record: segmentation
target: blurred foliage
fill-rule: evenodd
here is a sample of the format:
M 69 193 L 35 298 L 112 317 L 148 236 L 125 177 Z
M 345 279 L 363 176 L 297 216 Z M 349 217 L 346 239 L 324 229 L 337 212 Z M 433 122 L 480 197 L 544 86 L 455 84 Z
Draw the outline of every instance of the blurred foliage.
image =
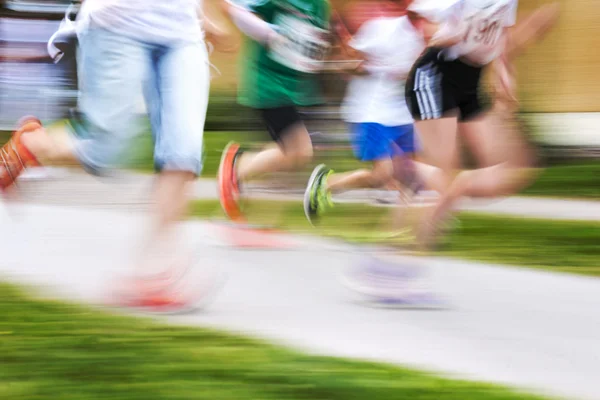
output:
M 558 221 L 486 215 L 473 213 L 460 213 L 458 222 L 448 231 L 435 255 L 470 259 L 479 261 L 523 266 L 582 274 L 600 276 L 600 222 Z M 378 243 L 402 249 L 410 248 L 412 243 L 412 232 L 392 238 L 394 232 L 392 222 L 395 218 L 400 229 L 412 229 L 422 208 L 411 208 L 397 217 L 393 217 L 389 207 L 378 207 L 365 204 L 338 204 L 320 220 L 315 229 L 307 222 L 301 202 L 295 201 L 281 201 L 250 199 L 245 202 L 244 210 L 251 225 L 271 227 L 299 233 L 308 233 L 346 240 L 356 243 Z M 217 201 L 201 200 L 193 203 L 191 214 L 197 217 L 223 219 L 224 215 Z
M 262 342 L 211 330 L 169 326 L 146 319 L 114 316 L 88 308 L 55 301 L 33 299 L 14 286 L 0 282 L 0 308 L 3 314 L 0 320 L 0 397 L 4 399 L 68 400 L 115 399 L 125 400 L 184 399 L 237 400 L 249 399 L 278 400 L 295 399 L 362 400 L 366 399 L 465 400 L 518 400 L 535 399 L 532 396 L 489 385 L 440 378 L 406 369 L 372 363 L 306 355 L 266 344 Z

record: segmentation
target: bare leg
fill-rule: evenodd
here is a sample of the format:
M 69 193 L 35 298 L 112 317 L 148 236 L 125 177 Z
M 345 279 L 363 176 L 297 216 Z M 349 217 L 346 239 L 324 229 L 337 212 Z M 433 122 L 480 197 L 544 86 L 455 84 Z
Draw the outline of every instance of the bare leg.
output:
M 459 153 L 457 143 L 457 117 L 448 117 L 440 119 L 419 121 L 415 123 L 415 128 L 420 140 L 422 149 L 418 159 L 423 165 L 420 166 L 421 172 L 439 189 L 443 189 L 449 187 L 454 178 L 459 159 Z M 426 215 L 422 219 L 422 225 L 419 229 L 418 236 L 418 240 L 420 244 L 427 244 L 435 226 L 430 222 L 433 220 Z M 431 166 L 438 169 L 432 169 L 425 166 Z
M 418 121 L 414 124 L 422 146 L 422 150 L 417 158 L 422 164 L 439 168 L 438 177 L 440 185 L 446 185 L 452 178 L 458 165 L 459 155 L 457 144 L 457 120 L 454 116 L 441 119 Z M 427 168 L 420 166 L 424 170 Z M 429 169 L 430 174 L 433 170 Z
M 373 167 L 371 170 L 363 169 L 337 174 L 332 174 L 327 181 L 327 189 L 333 193 L 337 193 L 353 189 L 370 188 L 379 188 L 389 184 L 393 177 L 393 164 L 391 158 L 373 161 Z
M 65 126 L 61 125 L 56 127 L 42 128 L 36 131 L 24 133 L 22 137 L 23 145 L 39 160 L 42 165 L 65 164 L 79 164 L 74 151 L 73 142 L 69 135 Z
M 415 162 L 416 172 L 417 176 L 424 184 L 428 189 L 441 193 L 446 190 L 450 182 L 447 178 L 447 174 L 440 168 L 420 162 Z
M 189 202 L 191 198 L 191 190 L 195 177 L 194 173 L 183 171 L 164 171 L 157 176 L 154 187 L 151 218 L 149 221 L 149 225 L 141 244 L 141 252 L 136 262 L 135 273 L 141 276 L 146 275 L 153 275 L 167 271 L 172 272 L 183 265 L 187 265 L 187 250 L 175 247 L 182 243 L 177 236 L 176 226 L 186 215 Z M 174 263 L 180 265 L 168 265 Z
M 283 171 L 295 170 L 301 168 L 312 160 L 313 153 L 312 144 L 308 131 L 303 123 L 299 123 L 289 128 L 291 130 L 283 135 L 279 146 L 271 146 L 260 152 L 256 153 L 243 153 L 237 163 L 237 170 L 238 178 L 243 182 L 252 180 L 264 174 Z
M 430 218 L 431 224 L 435 226 L 447 216 L 458 200 L 464 197 L 496 197 L 509 195 L 528 185 L 535 176 L 535 171 L 531 167 L 533 163 L 532 153 L 524 140 L 518 133 L 517 127 L 506 121 L 494 123 L 494 116 L 488 116 L 477 120 L 461 124 L 460 131 L 467 141 L 482 168 L 470 171 L 464 171 L 460 173 L 441 197 Z

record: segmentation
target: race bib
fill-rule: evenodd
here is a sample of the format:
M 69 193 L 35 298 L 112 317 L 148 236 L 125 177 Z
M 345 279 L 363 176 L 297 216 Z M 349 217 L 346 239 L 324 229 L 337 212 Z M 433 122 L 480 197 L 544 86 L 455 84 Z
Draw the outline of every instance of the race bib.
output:
M 507 26 L 507 22 L 510 18 L 511 8 L 509 4 L 505 4 L 495 9 L 488 7 L 466 18 L 467 28 L 465 32 L 464 41 L 473 45 L 481 45 L 493 47 L 497 44 L 502 36 L 504 28 Z
M 319 28 L 294 16 L 279 14 L 274 18 L 274 23 L 278 28 L 280 34 L 287 39 L 276 43 L 270 48 L 269 55 L 272 59 L 285 66 L 294 70 L 307 73 L 318 73 L 328 51 L 329 45 L 327 38 L 327 31 Z

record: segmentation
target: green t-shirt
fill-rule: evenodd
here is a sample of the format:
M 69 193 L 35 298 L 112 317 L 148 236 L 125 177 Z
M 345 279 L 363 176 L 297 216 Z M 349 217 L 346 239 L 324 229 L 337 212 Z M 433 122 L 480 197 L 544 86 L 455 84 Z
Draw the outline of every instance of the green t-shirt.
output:
M 267 22 L 276 26 L 277 31 L 288 39 L 284 44 L 268 49 L 258 42 L 248 39 L 240 63 L 242 71 L 239 86 L 238 101 L 243 105 L 254 108 L 272 108 L 291 105 L 304 106 L 316 105 L 323 102 L 317 73 L 318 66 L 325 56 L 328 45 L 328 35 L 330 12 L 328 0 L 240 0 L 242 4 Z

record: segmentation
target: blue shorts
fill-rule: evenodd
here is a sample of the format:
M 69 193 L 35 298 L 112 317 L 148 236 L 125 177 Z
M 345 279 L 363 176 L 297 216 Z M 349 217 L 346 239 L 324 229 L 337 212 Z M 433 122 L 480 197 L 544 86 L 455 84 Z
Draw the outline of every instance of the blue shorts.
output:
M 375 123 L 358 123 L 356 124 L 351 124 L 352 142 L 355 156 L 362 161 L 375 161 L 390 158 L 404 154 L 411 154 L 415 152 L 415 141 L 414 128 L 413 124 L 390 127 Z

